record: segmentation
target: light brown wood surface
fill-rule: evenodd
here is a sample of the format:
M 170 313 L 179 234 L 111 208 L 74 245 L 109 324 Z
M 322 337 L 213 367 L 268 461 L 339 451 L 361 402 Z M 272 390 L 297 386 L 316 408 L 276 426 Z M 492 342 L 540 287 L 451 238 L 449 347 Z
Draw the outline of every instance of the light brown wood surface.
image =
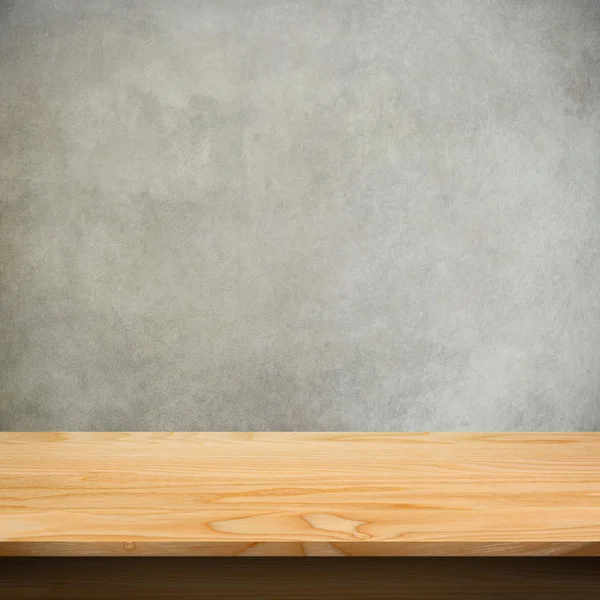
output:
M 0 438 L 0 555 L 135 555 L 262 556 L 285 555 L 341 556 L 506 555 L 600 555 L 600 434 L 503 434 L 247 433 L 1 433 Z

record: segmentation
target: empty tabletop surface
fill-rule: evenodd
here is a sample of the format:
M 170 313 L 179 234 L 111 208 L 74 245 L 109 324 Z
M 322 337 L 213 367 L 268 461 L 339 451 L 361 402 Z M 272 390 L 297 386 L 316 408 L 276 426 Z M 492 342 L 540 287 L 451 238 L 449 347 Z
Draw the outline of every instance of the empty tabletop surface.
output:
M 137 555 L 531 555 L 600 554 L 600 434 L 591 433 L 513 434 L 503 433 L 0 433 L 0 555 Z

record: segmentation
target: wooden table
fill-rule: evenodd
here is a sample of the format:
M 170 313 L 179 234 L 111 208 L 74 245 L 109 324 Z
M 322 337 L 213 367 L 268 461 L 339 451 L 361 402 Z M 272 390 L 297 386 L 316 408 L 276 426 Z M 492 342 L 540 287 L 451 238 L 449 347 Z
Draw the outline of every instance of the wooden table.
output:
M 600 556 L 600 434 L 394 433 L 0 433 L 0 555 L 5 556 L 137 556 L 525 556 Z

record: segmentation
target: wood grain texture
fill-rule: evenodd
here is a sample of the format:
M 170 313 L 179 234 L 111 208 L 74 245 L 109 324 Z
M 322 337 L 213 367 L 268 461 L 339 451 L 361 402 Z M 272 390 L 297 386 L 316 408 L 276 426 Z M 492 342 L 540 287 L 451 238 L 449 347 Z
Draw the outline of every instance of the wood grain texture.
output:
M 89 555 L 289 556 L 575 555 L 600 555 L 600 434 L 517 434 L 231 433 L 1 433 L 0 438 L 0 555 Z
M 382 558 L 328 559 L 265 558 L 260 560 L 221 558 L 197 559 L 183 558 L 131 558 L 126 560 L 111 558 L 46 558 L 0 558 L 0 600 L 198 600 L 231 600 L 235 599 L 262 600 L 412 600 L 516 599 L 571 600 L 600 598 L 600 558 L 563 559 L 549 558 Z

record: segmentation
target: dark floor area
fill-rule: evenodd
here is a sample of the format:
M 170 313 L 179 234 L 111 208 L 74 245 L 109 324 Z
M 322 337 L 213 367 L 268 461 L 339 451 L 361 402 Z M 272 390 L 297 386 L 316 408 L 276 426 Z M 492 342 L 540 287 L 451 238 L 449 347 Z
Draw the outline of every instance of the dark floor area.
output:
M 0 558 L 0 600 L 79 600 L 216 599 L 313 600 L 319 598 L 346 600 L 429 599 L 511 598 L 577 599 L 600 598 L 600 560 L 587 558 L 388 558 L 353 559 L 265 558 L 256 559 L 136 558 Z

